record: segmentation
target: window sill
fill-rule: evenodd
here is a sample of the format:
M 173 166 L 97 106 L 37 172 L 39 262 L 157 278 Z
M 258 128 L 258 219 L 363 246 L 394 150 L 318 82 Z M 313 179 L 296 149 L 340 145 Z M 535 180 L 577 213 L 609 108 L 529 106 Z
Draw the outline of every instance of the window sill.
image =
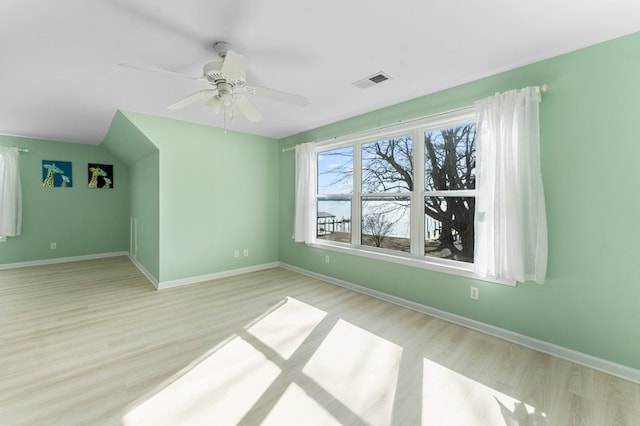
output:
M 425 258 L 420 258 L 414 257 L 408 254 L 400 255 L 380 250 L 356 247 L 346 244 L 327 243 L 319 241 L 315 241 L 308 246 L 320 249 L 338 252 L 388 262 L 454 275 L 460 276 L 477 280 L 489 282 L 515 287 L 516 283 L 513 281 L 488 277 L 481 277 L 475 274 L 472 269 L 472 265 L 448 260 L 433 261 Z

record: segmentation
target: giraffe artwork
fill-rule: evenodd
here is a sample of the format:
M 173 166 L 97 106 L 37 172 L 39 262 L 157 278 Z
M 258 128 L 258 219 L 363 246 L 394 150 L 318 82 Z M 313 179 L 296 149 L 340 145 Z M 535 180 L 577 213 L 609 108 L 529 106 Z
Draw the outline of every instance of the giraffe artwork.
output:
M 88 187 L 92 189 L 101 188 L 108 189 L 113 187 L 113 166 L 100 164 L 90 163 L 88 166 Z
M 42 164 L 43 168 L 43 188 L 64 187 L 71 187 L 72 185 L 71 177 L 72 171 L 71 162 L 59 161 L 43 160 Z

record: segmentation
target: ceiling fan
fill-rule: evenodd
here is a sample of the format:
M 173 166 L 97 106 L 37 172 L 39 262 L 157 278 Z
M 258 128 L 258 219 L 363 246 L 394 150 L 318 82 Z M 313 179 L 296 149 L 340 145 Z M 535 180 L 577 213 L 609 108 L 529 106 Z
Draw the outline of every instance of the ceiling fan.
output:
M 206 99 L 205 105 L 213 109 L 216 113 L 223 112 L 225 119 L 225 129 L 227 116 L 232 118 L 237 109 L 251 122 L 258 122 L 264 118 L 248 99 L 255 96 L 271 99 L 297 106 L 305 107 L 309 102 L 306 97 L 277 90 L 246 84 L 246 71 L 248 67 L 248 61 L 246 57 L 232 50 L 227 42 L 219 41 L 214 44 L 214 48 L 220 59 L 205 64 L 203 68 L 203 77 L 195 77 L 160 69 L 123 63 L 119 65 L 126 67 L 149 71 L 159 72 L 175 76 L 208 82 L 211 87 L 194 93 L 169 105 L 167 109 L 176 110 L 184 108 L 196 102 Z

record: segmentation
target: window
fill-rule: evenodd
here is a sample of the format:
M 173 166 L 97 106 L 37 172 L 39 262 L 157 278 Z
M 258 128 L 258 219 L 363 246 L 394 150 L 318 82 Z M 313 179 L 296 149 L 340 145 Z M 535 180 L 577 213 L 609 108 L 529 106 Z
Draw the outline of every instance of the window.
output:
M 547 253 L 547 230 L 540 156 L 539 113 L 540 92 L 537 86 L 497 94 L 475 103 L 474 107 L 400 124 L 323 143 L 305 143 L 296 145 L 296 168 L 294 240 L 334 250 L 511 285 L 529 280 L 543 284 L 546 275 Z
M 425 182 L 424 188 L 425 238 L 425 255 L 442 258 L 448 258 L 465 262 L 473 262 L 474 248 L 475 182 L 476 151 L 475 146 L 475 123 L 471 122 L 451 127 L 425 131 L 424 136 L 425 153 L 424 158 Z
M 413 189 L 413 144 L 414 138 L 412 134 L 406 134 L 378 140 L 360 145 L 361 157 L 361 196 L 359 201 L 361 205 L 361 245 L 405 252 L 411 252 L 411 202 L 410 193 Z
M 317 204 L 316 237 L 323 240 L 341 243 L 351 243 L 351 228 L 353 185 L 353 171 L 354 151 L 352 146 L 345 147 L 317 153 L 318 176 L 317 180 L 318 192 L 316 199 Z
M 409 126 L 397 127 L 371 136 L 317 147 L 316 235 L 314 242 L 339 249 L 355 250 L 366 255 L 390 256 L 424 264 L 455 265 L 459 268 L 470 270 L 474 255 L 475 175 L 476 161 L 476 126 L 474 113 L 470 109 L 455 114 L 424 120 Z

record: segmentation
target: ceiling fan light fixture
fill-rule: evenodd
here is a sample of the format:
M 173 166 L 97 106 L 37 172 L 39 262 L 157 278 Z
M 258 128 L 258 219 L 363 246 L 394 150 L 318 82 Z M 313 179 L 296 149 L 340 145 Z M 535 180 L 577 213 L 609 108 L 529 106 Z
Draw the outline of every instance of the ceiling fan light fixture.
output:
M 208 100 L 205 103 L 206 106 L 213 109 L 216 114 L 220 113 L 221 106 L 220 101 L 217 96 L 213 96 Z
M 220 102 L 225 109 L 231 108 L 233 105 L 233 96 L 229 93 L 222 93 L 218 96 L 220 97 Z

